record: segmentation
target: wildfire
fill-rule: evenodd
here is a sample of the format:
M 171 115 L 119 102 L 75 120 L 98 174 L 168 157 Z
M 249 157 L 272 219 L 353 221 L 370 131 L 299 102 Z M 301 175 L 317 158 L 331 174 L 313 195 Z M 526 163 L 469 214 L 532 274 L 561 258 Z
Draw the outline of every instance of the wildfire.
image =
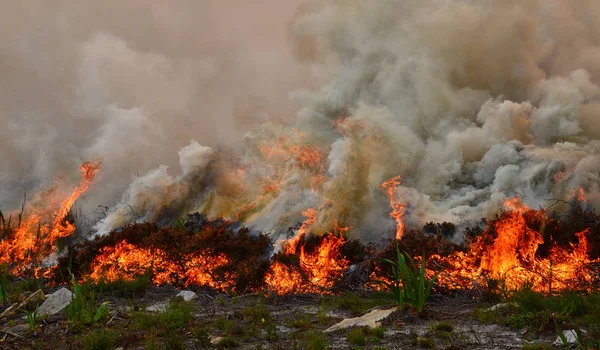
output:
M 86 268 L 79 271 L 79 277 L 100 281 L 133 280 L 147 273 L 154 285 L 169 284 L 201 286 L 223 291 L 244 290 L 244 281 L 255 279 L 250 289 L 255 290 L 263 288 L 278 294 L 303 293 L 330 293 L 352 262 L 342 251 L 347 241 L 345 235 L 350 227 L 340 227 L 338 221 L 333 218 L 329 233 L 322 236 L 309 235 L 322 208 L 310 208 L 303 212 L 305 219 L 292 238 L 279 243 L 281 250 L 269 262 L 266 250 L 272 244 L 265 235 L 254 236 L 245 231 L 237 243 L 231 242 L 233 222 L 221 219 L 213 221 L 202 219 L 194 229 L 160 228 L 151 225 L 140 231 L 144 237 L 137 235 L 135 226 L 126 238 L 114 239 L 110 245 L 98 245 Z M 500 279 L 506 281 L 506 288 L 519 288 L 527 284 L 537 291 L 551 292 L 573 288 L 585 289 L 598 281 L 590 265 L 600 263 L 600 259 L 592 260 L 589 255 L 590 246 L 588 238 L 592 231 L 589 227 L 575 233 L 576 243 L 560 246 L 552 240 L 560 222 L 548 216 L 545 210 L 532 210 L 515 197 L 504 202 L 504 210 L 493 220 L 488 221 L 487 227 L 471 241 L 467 250 L 453 250 L 448 253 L 431 255 L 427 260 L 430 269 L 427 273 L 431 275 L 442 268 L 437 284 L 444 289 L 467 289 L 486 284 L 488 279 Z M 8 263 L 12 273 L 18 274 L 28 270 L 47 275 L 39 263 L 56 251 L 56 241 L 73 233 L 76 226 L 66 218 L 75 201 L 89 188 L 100 168 L 100 161 L 83 163 L 81 169 L 82 180 L 66 198 L 58 198 L 55 191 L 47 191 L 44 198 L 26 206 L 19 225 L 9 230 L 4 220 L 0 221 L 4 236 L 0 243 L 0 263 Z M 286 145 L 285 151 L 273 150 L 266 152 L 275 157 L 294 157 L 294 164 L 305 169 L 321 169 L 320 150 L 311 146 Z M 390 216 L 396 220 L 396 238 L 402 246 L 411 236 L 411 231 L 404 235 L 404 217 L 405 204 L 396 200 L 396 190 L 400 183 L 400 177 L 396 176 L 384 182 L 380 187 L 387 195 L 392 210 Z M 285 177 L 280 174 L 272 178 L 263 178 L 259 190 L 266 194 L 279 191 L 278 181 Z M 384 278 L 382 267 L 376 265 L 369 273 L 371 280 Z M 579 187 L 573 194 L 573 200 L 585 202 L 585 194 Z M 243 249 L 250 249 L 250 244 L 257 244 L 257 254 L 245 254 Z
M 395 199 L 395 194 L 397 186 L 400 184 L 400 176 L 396 176 L 384 182 L 380 187 L 386 194 L 389 199 L 390 205 L 392 209 L 390 215 L 396 222 L 396 239 L 399 240 L 401 239 L 404 231 L 404 224 L 403 217 L 405 209 L 405 205 Z
M 180 267 L 168 261 L 164 252 L 156 249 L 152 250 L 138 247 L 125 241 L 122 241 L 114 246 L 101 249 L 100 254 L 96 257 L 91 265 L 91 272 L 89 277 L 96 282 L 102 280 L 106 282 L 113 282 L 119 280 L 131 281 L 142 275 L 151 272 L 154 283 L 158 284 L 171 283 L 175 282 L 175 278 L 180 272 Z
M 255 173 L 237 171 L 232 173 L 239 178 L 239 182 L 245 186 L 246 198 L 232 198 L 225 202 L 230 203 L 234 201 L 239 202 L 236 207 L 226 211 L 222 215 L 232 217 L 237 220 L 241 220 L 258 212 L 272 199 L 276 197 L 287 181 L 293 178 L 295 182 L 300 181 L 304 187 L 309 188 L 315 193 L 319 193 L 327 179 L 326 172 L 326 149 L 310 144 L 303 143 L 305 137 L 299 130 L 293 130 L 293 136 L 287 137 L 279 137 L 272 141 L 261 145 L 258 149 L 261 157 L 257 168 L 261 168 L 263 172 L 257 177 Z
M 93 162 L 85 162 L 80 166 L 81 180 L 78 186 L 65 198 L 61 201 L 56 198 L 54 191 L 50 191 L 33 205 L 29 205 L 23 208 L 23 212 L 19 216 L 19 222 L 16 228 L 10 228 L 10 218 L 8 224 L 3 224 L 9 233 L 0 242 L 0 263 L 8 263 L 14 274 L 19 274 L 30 268 L 39 272 L 39 266 L 31 266 L 39 263 L 55 251 L 57 240 L 71 235 L 75 230 L 74 224 L 65 219 L 77 199 L 88 190 L 100 169 L 101 161 L 97 160 Z
M 349 266 L 349 261 L 341 256 L 340 249 L 346 240 L 341 235 L 327 234 L 313 250 L 307 252 L 306 239 L 310 227 L 315 219 L 315 209 L 310 209 L 302 213 L 306 218 L 295 237 L 285 242 L 283 250 L 284 255 L 298 255 L 298 262 L 296 266 L 286 264 L 276 259 L 273 262 L 269 271 L 265 277 L 265 281 L 269 288 L 278 294 L 301 293 L 319 293 L 332 287 L 337 279 Z M 341 233 L 345 232 L 348 228 L 337 228 Z
M 219 271 L 222 267 L 230 262 L 228 257 L 222 254 L 215 255 L 205 251 L 187 256 L 183 264 L 170 260 L 166 253 L 159 249 L 141 248 L 124 240 L 115 245 L 102 248 L 99 255 L 95 258 L 91 265 L 89 278 L 96 282 L 100 281 L 111 282 L 119 280 L 131 281 L 145 274 L 150 276 L 153 283 L 158 285 L 167 284 L 174 284 L 185 280 L 184 285 L 204 286 L 223 291 L 231 290 L 235 283 L 235 275 L 228 271 Z
M 531 286 L 533 290 L 549 292 L 568 289 L 575 286 L 582 287 L 593 281 L 593 274 L 587 267 L 591 262 L 587 250 L 587 241 L 588 229 L 575 234 L 579 243 L 571 245 L 571 250 L 559 247 L 553 242 L 547 256 L 542 256 L 538 249 L 544 242 L 543 230 L 549 219 L 545 211 L 529 209 L 515 198 L 506 202 L 505 206 L 509 211 L 503 212 L 496 221 L 485 230 L 471 245 L 467 253 L 458 252 L 448 257 L 432 256 L 440 265 L 446 266 L 447 270 L 440 276 L 439 283 L 448 288 L 467 288 L 475 284 L 485 284 L 485 278 L 504 279 L 508 288 L 519 288 L 527 284 Z M 527 222 L 539 222 L 540 230 L 535 230 L 529 227 Z

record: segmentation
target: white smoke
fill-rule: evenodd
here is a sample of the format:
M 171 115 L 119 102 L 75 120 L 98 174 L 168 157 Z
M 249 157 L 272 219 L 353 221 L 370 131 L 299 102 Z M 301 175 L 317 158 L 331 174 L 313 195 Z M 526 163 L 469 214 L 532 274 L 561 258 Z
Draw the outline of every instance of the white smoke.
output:
M 402 181 L 395 194 L 397 200 L 406 204 L 405 220 L 408 227 L 418 227 L 429 221 L 449 221 L 462 225 L 495 215 L 507 199 L 517 195 L 530 207 L 546 206 L 549 199 L 569 199 L 580 186 L 592 204 L 600 204 L 600 86 L 600 3 L 583 0 L 470 1 L 466 0 L 426 0 L 352 1 L 328 0 L 304 6 L 292 19 L 290 27 L 298 62 L 278 66 L 269 74 L 239 81 L 233 74 L 229 85 L 242 92 L 289 75 L 289 68 L 307 74 L 318 72 L 327 82 L 315 90 L 291 78 L 285 85 L 293 100 L 276 99 L 278 106 L 300 105 L 296 120 L 283 126 L 273 123 L 257 125 L 240 140 L 242 149 L 231 161 L 217 148 L 210 152 L 196 144 L 180 152 L 182 175 L 173 177 L 161 166 L 134 180 L 108 217 L 95 226 L 99 234 L 135 221 L 172 219 L 198 209 L 208 215 L 240 219 L 255 230 L 281 232 L 303 220 L 303 211 L 311 207 L 317 213 L 312 230 L 317 233 L 331 230 L 334 224 L 351 227 L 349 234 L 372 241 L 395 230 L 388 199 L 379 185 L 398 174 Z M 183 49 L 163 42 L 160 50 L 153 48 L 151 40 L 130 41 L 104 32 L 90 36 L 82 47 L 79 74 L 86 77 L 77 86 L 80 107 L 97 128 L 86 148 L 88 154 L 104 152 L 116 161 L 110 172 L 134 157 L 147 170 L 150 163 L 174 154 L 172 140 L 192 138 L 212 147 L 214 138 L 232 142 L 231 124 L 220 120 L 229 116 L 227 109 L 205 108 L 191 91 L 200 91 L 216 101 L 230 101 L 224 88 L 211 95 L 221 63 L 213 57 L 190 59 Z M 276 149 L 288 152 L 291 146 L 314 147 L 321 151 L 322 169 L 308 166 L 296 157 L 284 157 Z M 260 62 L 269 51 L 259 47 L 243 58 Z M 259 98 L 238 106 L 240 115 L 263 104 Z M 167 10 L 162 23 L 172 23 L 174 32 L 182 32 Z M 142 138 L 127 138 L 136 125 L 143 128 Z M 34 142 L 41 145 L 50 143 L 52 132 Z M 110 188 L 110 194 L 125 186 L 119 181 Z M 208 116 L 194 123 L 190 114 Z M 195 48 L 209 48 L 215 43 L 203 42 Z M 43 164 L 37 167 L 41 177 L 47 167 Z M 183 161 L 190 152 L 197 161 Z M 266 156 L 270 149 L 276 150 L 271 159 Z M 29 124 L 15 124 L 25 131 Z M 124 147 L 121 142 L 132 143 L 133 147 Z M 293 108 L 278 108 L 289 113 Z

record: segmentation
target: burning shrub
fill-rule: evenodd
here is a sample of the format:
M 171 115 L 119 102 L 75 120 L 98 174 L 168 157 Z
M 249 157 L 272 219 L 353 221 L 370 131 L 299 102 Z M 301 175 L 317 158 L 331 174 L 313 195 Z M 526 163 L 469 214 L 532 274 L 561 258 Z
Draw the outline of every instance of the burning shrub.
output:
M 358 259 L 363 253 L 362 245 L 355 241 L 347 241 L 342 235 L 330 234 L 321 236 L 301 234 L 285 246 L 283 251 L 274 256 L 270 271 L 265 277 L 268 287 L 278 294 L 303 293 L 317 293 L 330 290 L 341 283 L 343 274 L 347 269 L 352 258 Z
M 150 223 L 135 224 L 112 232 L 108 235 L 96 238 L 91 242 L 82 242 L 70 248 L 69 257 L 65 257 L 60 260 L 55 278 L 66 274 L 70 263 L 72 272 L 81 277 L 86 276 L 96 281 L 105 280 L 110 282 L 119 279 L 132 280 L 149 272 L 154 283 L 160 284 L 167 283 L 210 287 L 215 289 L 241 291 L 261 288 L 269 263 L 267 255 L 271 247 L 269 238 L 262 234 L 254 235 L 244 228 L 239 228 L 237 224 L 223 220 L 204 220 L 199 224 L 196 216 L 190 216 L 191 223 L 186 225 L 181 229 L 170 227 L 160 227 Z

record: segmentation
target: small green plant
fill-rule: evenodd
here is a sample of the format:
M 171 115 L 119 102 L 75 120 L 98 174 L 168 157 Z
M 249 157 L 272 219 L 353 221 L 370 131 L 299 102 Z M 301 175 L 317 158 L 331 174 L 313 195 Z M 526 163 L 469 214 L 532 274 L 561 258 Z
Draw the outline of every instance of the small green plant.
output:
M 99 328 L 101 329 L 91 331 L 83 337 L 83 341 L 84 349 L 89 350 L 111 350 L 115 348 L 118 342 L 119 336 L 115 331 L 110 330 L 103 328 Z
M 330 323 L 331 319 L 331 318 L 328 314 L 327 305 L 325 299 L 321 299 L 320 304 L 319 302 L 319 307 L 317 316 L 319 325 L 325 326 L 326 325 Z
M 182 337 L 178 332 L 174 331 L 169 331 L 166 335 L 164 339 L 164 343 L 165 347 L 166 350 L 185 350 L 186 348 L 185 343 Z
M 180 303 L 172 303 L 162 312 L 154 314 L 150 314 L 143 312 L 134 312 L 132 316 L 137 324 L 141 329 L 148 330 L 154 328 L 164 331 L 175 330 L 183 327 L 191 318 L 191 308 L 187 303 L 184 302 Z
M 223 316 L 219 316 L 214 322 L 213 325 L 215 328 L 224 332 L 229 333 L 233 327 L 234 325 L 232 321 Z
M 311 319 L 310 319 L 309 315 L 308 315 L 304 313 L 299 313 L 294 319 L 289 322 L 289 327 L 305 330 L 309 328 L 311 323 Z
M 409 337 L 411 345 L 415 346 L 418 345 L 419 342 L 418 341 L 419 336 L 415 329 L 413 328 L 412 327 L 409 333 Z
M 259 324 L 263 324 L 267 323 L 271 321 L 271 317 L 265 305 L 264 297 L 263 293 L 259 295 L 258 305 L 254 306 L 250 306 L 243 309 L 242 312 L 243 315 Z
M 309 350 L 324 350 L 329 348 L 329 343 L 326 336 L 320 331 L 315 330 L 305 333 L 304 338 L 304 343 L 301 348 Z
M 430 327 L 432 331 L 443 332 L 453 332 L 454 330 L 454 326 L 451 324 L 447 322 L 439 322 L 437 323 L 430 326 L 432 327 Z
M 417 344 L 422 348 L 435 348 L 435 343 L 433 339 L 424 337 L 417 337 Z
M 415 307 L 419 314 L 423 311 L 425 303 L 429 296 L 434 283 L 438 276 L 439 272 L 434 275 L 431 280 L 427 281 L 425 274 L 426 256 L 422 256 L 420 267 L 418 267 L 413 257 L 402 252 L 396 242 L 396 247 L 397 257 L 396 261 L 385 258 L 380 260 L 392 266 L 392 282 L 382 281 L 378 281 L 378 283 L 385 285 L 392 293 L 399 307 L 403 308 L 405 304 Z
M 385 332 L 384 328 L 380 327 L 373 328 L 367 327 L 361 327 L 359 328 L 355 328 L 351 330 L 346 334 L 346 338 L 349 344 L 353 345 L 364 346 L 368 343 L 376 343 L 380 341 L 384 336 Z
M 207 328 L 202 327 L 197 329 L 193 332 L 194 344 L 196 347 L 201 348 L 210 348 L 211 344 L 209 332 Z
M 36 307 L 34 311 L 33 312 L 26 310 L 26 315 L 28 323 L 29 329 L 29 330 L 33 331 L 35 330 L 37 325 L 36 325 L 38 313 L 38 309 L 39 305 L 36 305 Z
M 158 350 L 160 349 L 158 345 L 154 336 L 148 337 L 144 345 L 144 349 L 147 350 Z
M 381 326 L 371 329 L 371 333 L 375 338 L 380 339 L 384 338 L 385 333 L 385 329 L 382 327 Z
M 328 307 L 345 310 L 350 312 L 354 315 L 360 315 L 365 311 L 373 308 L 377 306 L 390 304 L 389 294 L 385 293 L 373 293 L 365 295 L 360 295 L 356 293 L 349 293 L 344 295 L 324 298 L 321 304 L 321 308 L 325 310 Z
M 367 341 L 366 336 L 361 328 L 354 328 L 347 333 L 346 338 L 349 344 L 353 345 L 364 346 L 366 345 Z
M 95 293 L 92 289 L 89 293 L 84 292 L 84 290 L 79 284 L 73 274 L 71 274 L 71 278 L 73 286 L 73 291 L 69 311 L 69 316 L 71 321 L 86 324 L 92 324 L 97 322 L 105 316 L 107 315 L 109 302 L 105 302 L 96 307 Z
M 239 343 L 233 338 L 229 336 L 227 336 L 222 338 L 215 344 L 217 348 L 230 348 L 239 346 Z

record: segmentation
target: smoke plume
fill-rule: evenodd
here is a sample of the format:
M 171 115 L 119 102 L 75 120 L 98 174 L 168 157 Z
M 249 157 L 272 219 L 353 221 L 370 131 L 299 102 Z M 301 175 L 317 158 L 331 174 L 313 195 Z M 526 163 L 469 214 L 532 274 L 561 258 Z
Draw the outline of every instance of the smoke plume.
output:
M 16 183 L 27 173 L 44 180 L 67 166 L 63 162 L 77 156 L 99 155 L 105 159 L 104 179 L 89 196 L 116 203 L 110 213 L 94 227 L 98 235 L 122 225 L 141 220 L 173 220 L 191 210 L 240 220 L 254 229 L 277 234 L 302 221 L 306 209 L 316 210 L 311 230 L 317 234 L 348 226 L 350 235 L 372 241 L 395 229 L 389 201 L 380 185 L 398 174 L 402 182 L 393 195 L 405 206 L 404 219 L 407 227 L 418 227 L 431 220 L 466 224 L 497 214 L 506 199 L 517 195 L 530 207 L 547 206 L 549 199 L 570 200 L 581 187 L 591 204 L 599 204 L 600 139 L 600 4 L 589 0 L 518 1 L 414 0 L 331 0 L 302 5 L 263 1 L 257 6 L 215 1 L 210 10 L 204 2 L 125 5 L 77 5 L 65 2 L 59 9 L 14 5 L 15 10 L 31 18 L 37 29 L 1 38 L 7 44 L 14 84 L 4 82 L 2 100 L 8 120 L 2 135 L 11 158 L 1 166 L 10 170 L 3 183 Z M 264 105 L 288 115 L 264 122 L 256 119 L 236 128 L 234 117 L 265 110 Z M 266 44 L 275 32 L 293 43 L 293 59 Z M 147 170 L 158 164 L 164 164 L 133 180 L 126 189 L 123 182 L 134 169 Z M 180 149 L 180 174 L 169 175 L 166 164 L 174 168 L 176 149 Z M 237 105 L 231 95 L 269 97 Z M 110 25 L 101 21 L 99 13 L 115 15 Z M 14 32 L 14 16 L 0 23 Z M 235 29 L 253 23 L 257 32 Z M 7 198 L 16 194 L 5 188 L 1 193 Z M 229 24 L 219 22 L 231 15 Z

